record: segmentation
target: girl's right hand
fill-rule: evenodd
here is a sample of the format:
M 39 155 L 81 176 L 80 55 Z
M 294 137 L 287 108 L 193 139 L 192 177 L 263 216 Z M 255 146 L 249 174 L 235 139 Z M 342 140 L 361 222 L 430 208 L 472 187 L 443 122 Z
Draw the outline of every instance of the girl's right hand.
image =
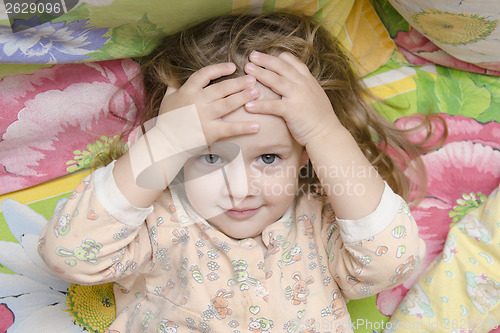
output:
M 161 104 L 159 112 L 160 115 L 173 110 L 189 105 L 195 104 L 206 141 L 209 144 L 221 139 L 233 136 L 256 133 L 259 129 L 259 124 L 256 122 L 223 122 L 221 118 L 243 106 L 247 103 L 259 97 L 259 91 L 256 86 L 256 79 L 252 76 L 248 75 L 223 81 L 210 85 L 211 81 L 234 73 L 236 66 L 232 63 L 222 63 L 205 67 L 192 74 L 186 82 L 178 89 L 169 86 Z
M 146 189 L 161 190 L 165 189 L 176 176 L 187 160 L 205 149 L 216 141 L 233 136 L 257 133 L 260 124 L 253 122 L 223 122 L 221 118 L 257 98 L 259 94 L 256 85 L 256 78 L 248 75 L 223 81 L 210 85 L 211 81 L 234 73 L 236 66 L 231 63 L 223 63 L 205 67 L 196 72 L 178 89 L 169 87 L 161 103 L 158 117 L 149 124 L 145 124 L 142 130 L 148 129 L 145 135 L 137 138 L 135 143 L 131 146 L 128 155 L 131 163 L 119 163 L 114 171 L 115 179 L 130 186 L 119 186 L 120 190 L 130 202 L 138 207 L 147 207 L 162 192 L 156 191 L 147 192 Z M 150 127 L 154 121 L 154 126 Z

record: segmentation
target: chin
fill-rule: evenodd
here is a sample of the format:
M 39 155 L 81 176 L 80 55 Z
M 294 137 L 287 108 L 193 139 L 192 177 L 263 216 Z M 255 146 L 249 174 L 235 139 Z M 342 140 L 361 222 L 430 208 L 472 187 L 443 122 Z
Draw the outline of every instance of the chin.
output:
M 227 236 L 233 239 L 238 240 L 242 240 L 250 238 L 254 238 L 255 237 L 260 236 L 260 233 L 252 234 L 245 234 L 237 233 L 233 234 L 229 233 L 225 233 Z
M 219 229 L 220 231 L 229 237 L 236 240 L 241 240 L 250 238 L 254 238 L 260 236 L 262 233 L 262 229 L 261 231 L 245 232 L 241 230 L 225 230 Z

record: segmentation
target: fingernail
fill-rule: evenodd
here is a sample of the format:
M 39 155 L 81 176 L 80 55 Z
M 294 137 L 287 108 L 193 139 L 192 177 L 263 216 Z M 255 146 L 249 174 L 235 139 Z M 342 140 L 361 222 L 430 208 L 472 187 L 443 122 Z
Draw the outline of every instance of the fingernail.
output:
M 260 54 L 261 53 L 257 51 L 253 51 L 250 53 L 250 57 L 253 58 L 257 58 Z
M 251 76 L 252 75 L 247 75 L 246 80 L 248 83 L 252 84 L 256 82 L 256 81 L 255 77 Z
M 257 66 L 252 63 L 247 63 L 246 66 L 247 70 L 252 71 L 256 70 Z
M 251 130 L 255 132 L 259 130 L 260 126 L 258 123 L 254 123 L 250 125 Z
M 255 107 L 255 103 L 253 102 L 248 102 L 250 103 L 246 103 L 245 106 L 247 109 L 253 109 Z
M 259 92 L 258 88 L 255 87 L 251 89 L 250 92 L 250 93 L 252 97 L 256 97 L 259 96 Z

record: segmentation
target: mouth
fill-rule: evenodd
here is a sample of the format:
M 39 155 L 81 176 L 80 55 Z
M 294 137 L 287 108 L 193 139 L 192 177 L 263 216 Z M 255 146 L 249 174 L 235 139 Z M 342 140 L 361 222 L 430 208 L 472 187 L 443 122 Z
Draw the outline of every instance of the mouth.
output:
M 254 215 L 258 212 L 261 207 L 256 207 L 258 208 L 235 208 L 224 211 L 226 215 L 234 219 L 246 219 L 253 216 Z

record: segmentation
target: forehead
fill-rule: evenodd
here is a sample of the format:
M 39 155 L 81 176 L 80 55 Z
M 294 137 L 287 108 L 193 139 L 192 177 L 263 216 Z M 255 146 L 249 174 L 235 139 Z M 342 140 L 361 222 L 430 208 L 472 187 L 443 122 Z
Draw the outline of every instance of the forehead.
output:
M 240 136 L 236 137 L 232 137 L 230 141 L 237 141 L 250 140 L 266 142 L 270 145 L 285 144 L 292 146 L 295 140 L 293 138 L 283 118 L 278 116 L 263 114 L 249 113 L 242 107 L 223 117 L 221 121 L 232 122 L 249 122 L 247 121 L 258 122 L 260 125 L 260 130 L 255 134 Z M 257 86 L 260 92 L 259 100 L 279 100 L 281 97 L 268 88 L 257 82 Z
M 286 125 L 283 119 L 279 117 L 272 115 L 267 115 L 255 113 L 250 113 L 246 111 L 242 106 L 240 108 L 222 117 L 222 121 L 233 122 L 241 122 L 254 121 L 259 122 L 261 126 L 271 125 L 275 125 L 281 127 L 280 125 Z M 278 100 L 282 98 L 272 91 L 272 90 L 258 82 L 256 85 L 259 90 L 260 94 L 259 95 L 258 100 Z

